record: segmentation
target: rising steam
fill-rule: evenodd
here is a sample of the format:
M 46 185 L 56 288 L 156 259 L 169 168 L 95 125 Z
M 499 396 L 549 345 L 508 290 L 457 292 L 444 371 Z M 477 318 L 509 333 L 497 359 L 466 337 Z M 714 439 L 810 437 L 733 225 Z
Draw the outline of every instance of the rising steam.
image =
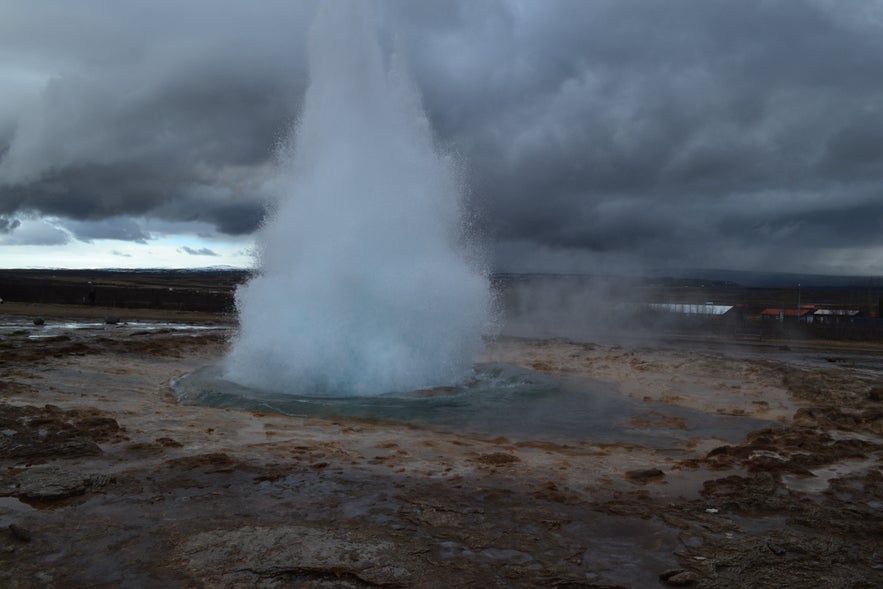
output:
M 461 192 L 451 163 L 437 152 L 419 97 L 394 56 L 386 64 L 364 1 L 322 2 L 309 34 L 310 80 L 303 111 L 290 146 L 284 148 L 278 172 L 279 201 L 258 239 L 261 267 L 259 273 L 236 293 L 241 326 L 226 365 L 226 378 L 251 387 L 310 395 L 380 394 L 459 382 L 468 372 L 490 321 L 491 297 L 487 276 L 477 265 L 464 236 Z

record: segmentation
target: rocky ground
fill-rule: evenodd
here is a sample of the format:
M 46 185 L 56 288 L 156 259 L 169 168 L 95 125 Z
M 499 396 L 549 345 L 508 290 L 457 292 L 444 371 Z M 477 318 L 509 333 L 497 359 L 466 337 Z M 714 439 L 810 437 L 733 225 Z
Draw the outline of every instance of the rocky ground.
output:
M 677 447 L 647 447 L 632 443 L 521 441 L 444 432 L 406 424 L 300 418 L 178 404 L 169 382 L 223 355 L 230 326 L 220 323 L 179 330 L 173 322 L 64 327 L 54 318 L 37 328 L 26 316 L 6 313 L 0 325 L 0 587 L 668 587 L 883 587 L 883 418 L 883 348 L 813 344 L 724 347 L 706 342 L 640 342 L 615 346 L 503 338 L 488 345 L 484 360 L 517 364 L 554 375 L 584 376 L 612 383 L 620 394 L 648 403 L 661 402 L 716 415 L 767 420 L 768 425 L 731 444 L 712 436 L 688 437 Z M 634 420 L 630 428 L 687 430 L 686 423 L 664 417 Z

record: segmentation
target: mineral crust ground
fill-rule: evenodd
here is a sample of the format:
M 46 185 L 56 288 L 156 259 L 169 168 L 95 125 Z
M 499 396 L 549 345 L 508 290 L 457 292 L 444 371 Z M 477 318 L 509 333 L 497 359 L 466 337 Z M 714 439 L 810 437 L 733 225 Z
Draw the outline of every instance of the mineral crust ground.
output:
M 676 405 L 712 415 L 766 420 L 770 424 L 736 442 L 689 435 L 688 424 L 663 417 L 628 424 L 635 429 L 680 431 L 682 442 L 666 447 L 584 441 L 562 443 L 454 433 L 421 426 L 350 419 L 326 420 L 179 404 L 169 383 L 224 356 L 232 326 L 224 315 L 140 312 L 108 326 L 93 308 L 2 305 L 0 325 L 0 587 L 597 587 L 883 587 L 883 347 L 865 344 L 770 342 L 730 345 L 706 341 L 645 339 L 617 344 L 502 338 L 489 343 L 482 360 L 514 364 L 552 375 L 583 376 L 608 383 L 620 394 L 642 402 Z

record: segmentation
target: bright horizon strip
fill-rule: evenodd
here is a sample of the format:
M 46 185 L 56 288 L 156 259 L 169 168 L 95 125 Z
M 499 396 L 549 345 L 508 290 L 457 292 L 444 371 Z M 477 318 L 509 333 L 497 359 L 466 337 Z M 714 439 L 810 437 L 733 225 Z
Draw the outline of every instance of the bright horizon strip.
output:
M 95 240 L 90 243 L 74 241 L 61 245 L 0 245 L 0 268 L 40 269 L 157 268 L 179 269 L 224 266 L 235 268 L 250 268 L 254 266 L 254 258 L 248 254 L 252 243 L 233 243 L 210 240 L 195 239 L 191 236 L 179 237 L 168 236 L 152 240 L 146 243 L 127 242 L 115 240 Z M 207 248 L 218 255 L 193 255 L 181 250 L 185 246 L 197 251 Z

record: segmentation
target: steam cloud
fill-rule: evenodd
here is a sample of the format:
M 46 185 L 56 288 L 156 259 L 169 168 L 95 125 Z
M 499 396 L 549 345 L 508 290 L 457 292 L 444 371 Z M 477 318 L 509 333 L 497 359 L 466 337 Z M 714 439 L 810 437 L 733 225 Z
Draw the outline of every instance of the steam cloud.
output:
M 362 1 L 322 3 L 310 33 L 310 84 L 294 144 L 284 151 L 277 181 L 281 200 L 260 235 L 261 273 L 236 293 L 241 326 L 228 361 L 226 378 L 254 388 L 307 395 L 374 394 L 452 384 L 464 380 L 481 345 L 481 332 L 489 326 L 491 298 L 488 281 L 465 242 L 460 190 L 451 163 L 436 152 L 419 100 L 394 55 L 388 69 Z

